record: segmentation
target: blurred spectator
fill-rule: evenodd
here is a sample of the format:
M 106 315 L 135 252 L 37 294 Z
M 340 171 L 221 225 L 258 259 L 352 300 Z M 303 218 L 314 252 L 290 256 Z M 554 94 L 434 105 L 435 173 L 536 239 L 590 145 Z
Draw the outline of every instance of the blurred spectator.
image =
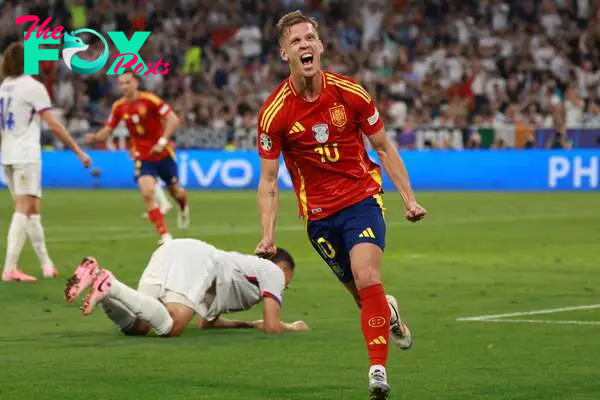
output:
M 567 137 L 566 126 L 562 123 L 557 130 L 554 136 L 549 139 L 546 145 L 546 148 L 551 149 L 568 149 L 573 148 Z

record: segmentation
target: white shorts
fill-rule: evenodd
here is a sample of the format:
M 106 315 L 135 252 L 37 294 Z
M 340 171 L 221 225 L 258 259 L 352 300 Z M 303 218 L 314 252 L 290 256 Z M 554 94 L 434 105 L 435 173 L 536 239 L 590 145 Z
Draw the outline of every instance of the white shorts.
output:
M 190 299 L 189 299 L 184 295 L 180 293 L 165 289 L 163 294 L 162 285 L 145 284 L 140 282 L 138 289 L 138 291 L 159 300 L 164 304 L 171 303 L 175 303 L 182 304 L 191 309 L 195 310 L 195 306 Z
M 13 197 L 23 195 L 35 196 L 36 197 L 41 198 L 42 194 L 41 175 L 41 163 L 28 163 L 26 164 L 20 164 L 4 165 L 3 167 L 6 183 Z
M 162 245 L 154 252 L 138 283 L 138 290 L 160 300 L 164 303 L 179 303 L 191 308 L 200 315 L 206 314 L 206 307 L 203 303 L 207 291 L 212 285 L 216 277 L 216 265 L 213 259 L 213 247 L 209 245 L 199 245 L 197 241 L 193 243 L 191 251 L 185 243 L 179 240 Z

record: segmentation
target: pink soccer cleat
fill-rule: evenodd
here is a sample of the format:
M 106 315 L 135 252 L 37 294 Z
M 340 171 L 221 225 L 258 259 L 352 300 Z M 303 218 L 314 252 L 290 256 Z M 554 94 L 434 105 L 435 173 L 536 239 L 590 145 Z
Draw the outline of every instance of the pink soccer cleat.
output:
M 4 272 L 2 275 L 2 280 L 5 282 L 13 281 L 22 282 L 33 283 L 37 282 L 37 278 L 36 278 L 25 273 L 17 269 L 14 270 L 9 272 Z
M 87 316 L 91 314 L 96 305 L 108 296 L 111 288 L 111 283 L 113 276 L 111 272 L 103 268 L 98 274 L 94 280 L 92 284 L 92 288 L 88 295 L 87 295 L 81 308 L 83 312 L 83 314 Z
M 58 271 L 54 266 L 50 265 L 51 266 L 47 266 L 43 267 L 43 277 L 46 278 L 52 278 L 60 276 Z
M 65 300 L 71 303 L 86 289 L 91 286 L 98 272 L 99 268 L 98 264 L 95 258 L 91 257 L 85 257 L 76 269 L 74 273 L 67 281 L 65 288 Z

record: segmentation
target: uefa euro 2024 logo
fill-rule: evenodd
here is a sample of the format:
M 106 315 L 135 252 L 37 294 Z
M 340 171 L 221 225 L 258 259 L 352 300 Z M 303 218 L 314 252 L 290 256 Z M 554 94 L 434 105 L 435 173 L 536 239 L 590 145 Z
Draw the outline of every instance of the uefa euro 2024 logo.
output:
M 70 33 L 62 32 L 64 27 L 58 26 L 51 31 L 47 26 L 53 17 L 47 18 L 38 28 L 39 17 L 32 15 L 26 15 L 16 19 L 15 24 L 19 24 L 27 22 L 33 22 L 33 24 L 25 34 L 24 49 L 25 47 L 24 73 L 30 75 L 39 74 L 39 62 L 44 60 L 53 61 L 58 61 L 58 49 L 39 48 L 40 44 L 59 44 L 62 37 L 64 40 L 62 54 L 66 66 L 74 72 L 83 75 L 89 75 L 97 72 L 104 67 L 109 57 L 109 46 L 104 37 L 96 31 L 89 29 L 80 29 Z M 145 64 L 138 53 L 151 32 L 135 32 L 129 41 L 123 32 L 106 32 L 121 54 L 111 56 L 116 59 L 109 69 L 107 75 L 122 74 L 126 68 L 131 68 L 135 74 L 157 74 L 164 75 L 170 70 L 169 63 L 163 63 L 161 58 L 151 70 L 152 63 Z M 88 33 L 97 36 L 103 43 L 104 49 L 99 57 L 93 61 L 86 61 L 75 55 L 90 48 L 77 35 L 81 33 Z

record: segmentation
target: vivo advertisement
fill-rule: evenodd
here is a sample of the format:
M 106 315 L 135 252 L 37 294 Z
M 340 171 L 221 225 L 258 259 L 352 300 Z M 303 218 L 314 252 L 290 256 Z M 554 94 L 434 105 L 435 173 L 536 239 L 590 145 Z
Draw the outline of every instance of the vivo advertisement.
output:
M 402 153 L 415 190 L 547 191 L 556 190 L 591 191 L 600 189 L 600 149 L 586 150 L 554 151 L 546 150 L 448 151 L 408 151 Z M 180 180 L 185 188 L 199 190 L 253 190 L 257 188 L 260 170 L 258 156 L 255 151 L 240 151 L 234 152 L 202 150 L 181 151 L 177 153 Z M 94 151 L 89 154 L 93 160 L 92 169 L 83 169 L 73 153 L 63 151 L 43 152 L 43 188 L 134 188 L 133 165 L 127 152 Z M 291 181 L 282 161 L 279 180 L 281 189 L 291 189 Z M 384 176 L 384 189 L 393 190 L 391 182 Z M 0 186 L 5 187 L 5 177 L 0 175 Z

